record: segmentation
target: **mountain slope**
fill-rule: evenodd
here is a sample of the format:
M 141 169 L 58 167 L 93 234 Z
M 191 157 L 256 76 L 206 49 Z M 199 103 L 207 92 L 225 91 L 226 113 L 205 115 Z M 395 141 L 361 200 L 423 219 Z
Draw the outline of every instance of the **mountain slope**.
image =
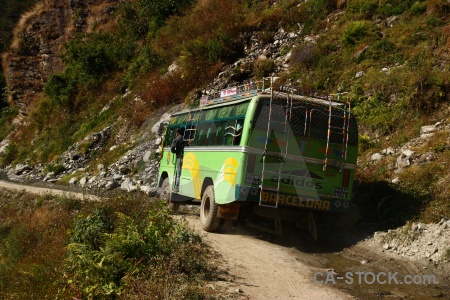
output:
M 366 155 L 390 146 L 398 147 L 419 134 L 420 126 L 447 120 L 450 97 L 450 27 L 449 22 L 450 4 L 445 1 L 389 1 L 359 0 L 350 2 L 317 0 L 303 1 L 288 0 L 282 1 L 164 1 L 136 0 L 124 2 L 114 1 L 48 1 L 41 3 L 23 18 L 15 33 L 14 43 L 4 60 L 10 103 L 26 116 L 12 123 L 11 115 L 2 114 L 2 134 L 3 143 L 1 164 L 5 166 L 24 162 L 50 170 L 63 163 L 62 153 L 76 149 L 89 159 L 95 158 L 90 167 L 95 174 L 98 162 L 110 165 L 138 144 L 141 127 L 157 120 L 148 120 L 157 109 L 175 103 L 195 104 L 202 89 L 221 88 L 255 78 L 272 75 L 278 76 L 283 83 L 296 86 L 305 93 L 323 94 L 347 92 L 359 122 L 362 164 L 367 160 Z M 393 171 L 372 165 L 358 177 L 364 183 L 389 182 Z M 431 147 L 437 147 L 441 158 L 446 162 L 450 144 L 447 139 L 433 138 Z M 108 132 L 100 148 L 92 147 L 88 137 L 103 133 Z M 425 189 L 428 197 L 435 197 L 428 185 Z M 50 17 L 57 11 L 65 12 L 57 17 Z

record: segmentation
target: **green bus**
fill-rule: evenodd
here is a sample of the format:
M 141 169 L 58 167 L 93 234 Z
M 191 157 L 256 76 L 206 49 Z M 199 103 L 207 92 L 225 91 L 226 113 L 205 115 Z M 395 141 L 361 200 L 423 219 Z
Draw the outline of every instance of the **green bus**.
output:
M 203 229 L 211 232 L 217 230 L 221 220 L 235 220 L 241 215 L 249 212 L 278 221 L 306 223 L 316 239 L 315 220 L 322 215 L 344 214 L 349 210 L 357 159 L 358 137 L 356 119 L 351 115 L 349 102 L 333 101 L 330 97 L 323 99 L 297 95 L 294 89 L 272 86 L 266 90 L 259 81 L 221 91 L 219 95 L 204 97 L 199 108 L 182 111 L 172 115 L 165 134 L 159 172 L 160 197 L 176 211 L 180 204 L 193 203 L 200 204 L 200 219 Z M 184 141 L 190 141 L 190 145 L 185 147 L 180 179 L 180 186 L 177 194 L 173 192 L 175 173 L 175 155 L 169 150 L 178 128 L 184 128 Z

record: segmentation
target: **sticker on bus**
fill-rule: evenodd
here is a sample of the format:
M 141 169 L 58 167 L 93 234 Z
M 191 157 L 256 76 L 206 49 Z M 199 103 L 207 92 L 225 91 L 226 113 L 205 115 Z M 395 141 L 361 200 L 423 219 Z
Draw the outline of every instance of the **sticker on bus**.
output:
M 347 198 L 348 192 L 348 188 L 338 187 L 336 188 L 335 189 L 334 196 L 337 197 L 343 198 Z
M 266 192 L 262 192 L 261 197 L 262 203 L 267 204 L 276 204 L 278 196 L 278 203 L 284 205 L 304 208 L 321 210 L 328 211 L 330 210 L 330 201 L 326 200 L 322 200 L 315 198 L 309 198 L 300 196 L 286 195 L 274 193 Z

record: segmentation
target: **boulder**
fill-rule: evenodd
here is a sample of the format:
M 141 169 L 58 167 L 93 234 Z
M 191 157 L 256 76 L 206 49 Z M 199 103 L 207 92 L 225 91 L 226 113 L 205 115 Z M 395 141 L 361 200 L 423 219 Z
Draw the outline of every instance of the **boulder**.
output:
M 114 180 L 113 180 L 106 182 L 105 189 L 108 190 L 112 190 L 120 186 L 118 182 Z
M 146 151 L 143 157 L 143 161 L 146 162 L 148 162 L 150 159 L 152 152 L 153 151 L 149 150 L 147 151 Z
M 88 180 L 87 176 L 84 176 L 84 177 L 80 179 L 80 186 L 83 187 L 87 184 Z
M 33 170 L 32 169 L 32 167 L 27 164 L 18 164 L 17 166 L 16 164 L 15 171 L 15 175 L 20 175 L 27 171 Z
M 436 125 L 430 125 L 426 126 L 422 126 L 420 130 L 420 134 L 421 136 L 427 134 L 433 133 L 437 131 L 437 129 Z
M 379 153 L 374 153 L 373 155 L 372 153 L 371 160 L 372 161 L 382 161 L 380 160 L 384 157 Z

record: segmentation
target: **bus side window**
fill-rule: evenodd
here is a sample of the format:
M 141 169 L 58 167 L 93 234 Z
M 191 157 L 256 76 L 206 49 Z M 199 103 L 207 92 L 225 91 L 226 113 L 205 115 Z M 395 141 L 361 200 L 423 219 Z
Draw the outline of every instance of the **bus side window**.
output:
M 196 133 L 196 125 L 192 124 L 191 125 L 187 125 L 185 128 L 183 139 L 183 140 L 187 141 L 190 140 L 190 141 L 195 139 Z
M 213 128 L 213 124 L 207 124 L 209 125 L 208 127 L 210 128 L 208 128 L 206 136 L 205 145 L 211 145 L 212 136 L 214 135 Z
M 225 142 L 225 137 L 226 139 L 225 133 L 225 129 L 227 126 L 228 121 L 224 121 L 219 123 L 221 124 L 218 126 L 216 135 L 217 137 L 216 145 L 226 145 Z
M 233 138 L 233 145 L 239 145 L 241 140 L 242 132 L 243 134 L 243 129 L 244 119 L 240 119 L 236 121 L 236 127 L 235 134 Z
M 199 146 L 203 146 L 207 145 L 207 134 L 208 128 L 207 130 L 206 124 L 201 124 L 198 126 L 197 133 L 197 139 L 195 145 Z
M 225 125 L 224 136 L 224 145 L 227 146 L 232 145 L 234 132 L 235 125 L 236 121 L 234 120 L 232 120 L 227 123 L 229 124 L 223 124 Z
M 213 125 L 213 133 L 211 138 L 210 145 L 223 145 L 223 137 L 224 139 L 223 133 L 224 125 L 226 125 L 226 122 L 215 122 Z M 216 129 L 214 132 L 214 128 Z
M 236 120 L 230 120 L 225 128 L 225 134 L 224 132 L 225 137 L 224 141 L 224 145 L 239 145 L 241 137 L 242 132 L 242 128 L 244 120 L 240 119 Z

